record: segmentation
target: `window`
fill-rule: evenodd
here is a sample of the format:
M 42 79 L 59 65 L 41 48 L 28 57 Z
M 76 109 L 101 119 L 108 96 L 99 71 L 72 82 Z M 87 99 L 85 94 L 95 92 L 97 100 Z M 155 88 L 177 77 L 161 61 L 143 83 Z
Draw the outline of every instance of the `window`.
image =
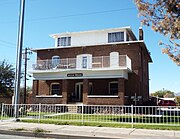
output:
M 60 57 L 58 56 L 53 56 L 52 59 L 52 67 L 55 68 L 59 63 L 60 65 Z
M 124 41 L 124 32 L 115 32 L 111 33 L 108 33 L 108 40 L 109 44 L 111 42 L 120 42 Z
M 71 37 L 62 37 L 58 38 L 57 46 L 70 46 L 71 44 Z
M 87 68 L 87 56 L 83 56 L 82 59 L 82 68 Z
M 109 85 L 109 94 L 112 95 L 118 95 L 118 82 L 114 81 L 116 82 L 110 82 Z
M 60 95 L 60 84 L 58 83 L 52 83 L 51 86 L 51 95 Z
M 87 69 L 91 69 L 92 67 L 92 54 L 79 54 L 81 55 L 77 55 L 76 62 L 76 68 L 79 69 L 84 69 L 82 70 Z

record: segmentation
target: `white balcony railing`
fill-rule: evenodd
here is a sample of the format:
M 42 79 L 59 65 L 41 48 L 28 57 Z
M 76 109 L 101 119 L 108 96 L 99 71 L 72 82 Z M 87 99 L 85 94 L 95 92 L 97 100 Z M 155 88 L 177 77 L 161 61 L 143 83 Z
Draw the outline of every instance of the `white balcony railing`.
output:
M 79 69 L 78 65 L 77 67 L 77 62 L 78 62 L 77 58 L 64 58 L 66 59 L 61 59 L 53 60 L 49 59 L 45 60 L 36 60 L 38 61 L 34 64 L 32 64 L 32 70 L 57 70 L 74 69 Z M 120 55 L 118 60 L 117 60 L 118 62 L 116 66 L 112 66 L 111 63 L 110 56 L 106 56 L 92 57 L 91 66 L 88 68 L 82 68 L 82 70 L 89 69 L 98 69 L 109 68 L 111 69 L 116 68 L 123 69 L 127 69 L 131 70 L 131 59 L 126 55 Z

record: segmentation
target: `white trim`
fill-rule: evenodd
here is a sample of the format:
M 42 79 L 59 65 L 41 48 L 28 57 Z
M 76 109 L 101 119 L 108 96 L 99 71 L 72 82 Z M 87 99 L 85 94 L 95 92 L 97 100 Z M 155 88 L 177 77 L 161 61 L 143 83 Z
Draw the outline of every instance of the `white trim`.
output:
M 54 98 L 52 97 L 57 98 L 62 98 L 62 95 L 36 95 L 36 98 L 43 98 L 41 97 L 50 98 Z
M 52 72 L 48 71 L 40 72 L 41 71 L 37 72 L 34 72 L 33 75 L 34 79 L 39 80 L 52 80 L 69 79 L 86 79 L 84 78 L 93 79 L 97 79 L 102 78 L 100 79 L 107 78 L 123 78 L 128 79 L 128 71 L 124 70 L 102 70 L 104 71 L 100 70 L 96 71 L 97 72 L 90 70 L 77 70 L 71 71 L 67 70 L 69 71 L 50 71 Z M 81 73 L 84 75 L 81 77 L 67 77 L 67 74 L 71 74 L 72 73 Z M 112 71 L 114 72 L 111 72 Z
M 91 98 L 118 98 L 120 96 L 116 95 L 89 95 L 86 97 Z
M 89 45 L 91 44 L 86 45 L 76 46 L 70 45 L 72 46 L 61 47 L 57 47 L 43 48 L 32 49 L 31 51 L 36 52 L 39 50 L 50 50 L 57 49 L 70 48 L 79 47 L 88 46 L 86 47 L 91 46 L 105 45 L 109 45 L 124 44 L 139 43 L 145 43 L 144 40 L 138 40 L 136 41 L 130 41 L 118 42 L 106 43 L 108 42 L 104 43 L 96 44 Z
M 76 69 L 81 70 L 81 69 L 84 70 L 92 69 L 92 54 L 80 54 L 76 56 Z M 86 56 L 86 61 L 85 66 L 83 62 L 83 57 L 84 59 Z
M 53 57 L 52 55 L 51 61 L 53 69 L 59 65 L 60 63 L 60 56 L 56 55 L 54 55 Z
M 81 70 L 83 69 L 59 69 L 45 70 L 28 70 L 28 72 L 33 73 L 51 73 L 54 72 L 52 73 L 63 72 L 71 72 L 71 71 L 75 72 L 76 70 L 76 72 L 91 71 L 107 71 L 122 70 L 127 70 L 131 71 L 128 67 L 124 66 L 121 66 L 117 68 L 109 68 L 111 67 L 105 68 L 99 68 L 85 69 Z
M 132 31 L 131 27 L 130 26 L 126 26 L 124 27 L 110 28 L 106 29 L 94 30 L 83 31 L 75 32 L 68 32 L 60 33 L 50 34 L 49 36 L 53 38 L 58 38 L 60 36 L 66 36 L 74 34 L 89 33 L 96 32 L 94 33 L 99 32 L 109 32 L 123 30 L 131 30 Z
M 124 34 L 124 42 L 127 42 L 127 31 L 125 29 Z
M 53 60 L 57 58 L 59 58 L 60 61 L 60 56 L 56 55 L 54 55 L 54 57 L 53 55 L 51 59 Z

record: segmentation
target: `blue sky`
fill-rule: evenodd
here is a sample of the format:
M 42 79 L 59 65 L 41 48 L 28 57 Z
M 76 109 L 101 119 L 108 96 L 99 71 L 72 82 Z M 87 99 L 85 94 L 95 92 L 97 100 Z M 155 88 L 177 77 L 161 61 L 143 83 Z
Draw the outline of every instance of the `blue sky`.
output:
M 130 26 L 134 32 L 137 37 L 138 33 L 138 29 L 141 24 L 139 19 L 137 10 L 132 0 L 26 0 L 25 20 L 24 37 L 24 47 L 37 48 L 46 48 L 54 46 L 54 40 L 48 35 L 54 33 L 78 31 L 111 28 Z M 180 68 L 169 59 L 166 55 L 162 54 L 160 47 L 158 46 L 158 42 L 162 40 L 167 43 L 167 39 L 161 35 L 152 31 L 151 28 L 143 26 L 145 37 L 145 42 L 151 54 L 153 61 L 150 65 L 149 71 L 150 73 L 150 92 L 152 92 L 163 89 L 167 89 L 176 92 L 174 93 L 180 92 Z M 15 64 L 16 54 L 16 49 L 18 26 L 19 4 L 20 0 L 0 0 L 0 60 L 6 59 L 10 63 Z M 34 61 L 35 59 L 35 55 L 31 55 L 29 60 Z

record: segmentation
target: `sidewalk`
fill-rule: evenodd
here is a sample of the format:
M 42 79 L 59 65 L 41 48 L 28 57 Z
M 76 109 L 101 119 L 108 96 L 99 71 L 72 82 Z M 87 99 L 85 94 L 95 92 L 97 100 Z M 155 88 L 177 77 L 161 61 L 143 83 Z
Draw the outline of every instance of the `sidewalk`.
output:
M 78 138 L 99 138 L 118 139 L 151 139 L 149 138 L 156 139 L 180 139 L 180 131 L 162 130 L 154 130 L 126 128 L 121 128 L 101 127 L 82 126 L 62 125 L 46 124 L 30 123 L 3 121 L 4 122 L 0 122 L 0 134 L 16 135 L 29 136 L 34 137 L 34 136 L 38 137 L 49 138 L 69 138 L 73 139 Z M 34 131 L 38 128 L 38 129 L 42 129 L 45 131 L 49 131 L 47 132 L 40 133 Z M 22 129 L 22 131 L 17 131 L 18 129 Z

